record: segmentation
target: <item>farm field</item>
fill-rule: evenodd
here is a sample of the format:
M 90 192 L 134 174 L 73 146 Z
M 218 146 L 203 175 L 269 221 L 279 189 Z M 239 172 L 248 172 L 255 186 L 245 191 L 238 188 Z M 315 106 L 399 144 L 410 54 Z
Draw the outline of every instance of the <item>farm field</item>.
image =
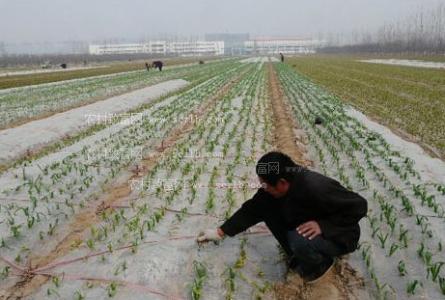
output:
M 393 54 L 391 55 L 377 55 L 378 57 L 387 58 L 391 59 L 392 58 L 404 60 L 404 59 L 409 60 L 417 60 L 429 62 L 437 62 L 441 63 L 445 62 L 445 56 L 443 55 L 434 55 L 430 54 L 424 55 L 419 55 L 399 54 Z M 376 55 L 373 55 L 372 55 L 371 59 L 376 57 Z
M 75 66 L 68 69 L 34 69 L 25 68 L 22 70 L 15 68 L 17 69 L 7 70 L 1 70 L 0 73 L 0 77 L 5 76 L 15 76 L 19 75 L 38 74 L 54 72 L 62 71 L 62 72 L 78 70 L 83 70 L 87 69 L 104 67 L 106 66 L 95 65 L 92 66 Z
M 55 142 L 66 136 L 72 135 L 87 129 L 97 124 L 107 123 L 111 123 L 116 115 L 123 114 L 135 109 L 142 105 L 149 103 L 166 94 L 180 89 L 186 86 L 190 82 L 178 79 L 165 81 L 142 89 L 91 104 L 83 106 L 39 120 L 29 122 L 17 127 L 4 130 L 0 137 L 4 143 L 0 147 L 0 164 L 4 165 L 11 161 L 28 153 L 38 151 L 38 147 L 42 147 Z M 55 129 L 54 124 L 59 124 Z M 133 118 L 138 117 L 134 114 Z
M 434 62 L 419 60 L 396 59 L 395 59 L 371 59 L 367 60 L 360 60 L 360 62 L 374 63 L 379 64 L 383 64 L 396 65 L 414 67 L 428 68 L 437 69 L 445 69 L 445 63 L 438 62 Z
M 445 295 L 445 234 L 443 229 L 445 214 L 445 163 L 439 158 L 431 156 L 416 144 L 396 136 L 406 131 L 430 153 L 445 154 L 444 79 L 440 71 L 376 65 L 331 58 L 294 58 L 284 65 L 274 58 L 254 57 L 248 59 L 216 61 L 202 65 L 179 66 L 153 73 L 135 71 L 5 90 L 0 92 L 1 124 L 0 143 L 5 143 L 9 129 L 28 131 L 26 127 L 38 121 L 62 131 L 65 125 L 51 118 L 81 110 L 83 114 L 102 101 L 117 116 L 110 122 L 88 126 L 74 121 L 66 133 L 53 138 L 63 140 L 65 135 L 79 137 L 32 156 L 16 151 L 14 157 L 0 154 L 15 162 L 4 166 L 0 178 L 0 299 L 429 299 L 443 299 Z M 200 229 L 219 225 L 255 193 L 260 186 L 255 175 L 255 163 L 266 152 L 277 149 L 290 155 L 297 163 L 336 179 L 368 200 L 368 216 L 360 221 L 362 232 L 359 249 L 337 261 L 333 273 L 323 285 L 304 284 L 288 274 L 285 259 L 265 224 L 260 223 L 243 233 L 215 244 L 197 245 L 195 238 Z M 156 86 L 169 87 L 176 82 L 179 86 L 151 95 Z M 30 148 L 36 135 L 31 133 L 24 141 Z M 320 126 L 313 125 L 316 116 L 324 120 Z M 19 108 L 26 108 L 27 114 L 22 114 Z
M 168 68 L 163 72 L 148 72 L 144 70 L 133 71 L 101 76 L 97 76 L 26 87 L 0 90 L 0 101 L 1 115 L 0 128 L 12 127 L 30 120 L 43 117 L 69 109 L 102 100 L 112 96 L 119 95 L 140 88 L 170 79 L 182 78 L 186 80 L 200 80 L 202 76 L 206 76 L 210 69 L 215 68 L 221 68 L 220 64 L 230 65 L 230 62 L 222 62 L 210 63 L 203 66 L 194 65 L 188 66 L 177 66 Z
M 432 154 L 443 158 L 445 154 L 445 81 L 444 70 L 419 68 L 366 63 L 356 61 L 352 58 L 331 56 L 313 56 L 311 57 L 289 59 L 289 64 L 293 65 L 297 71 L 324 87 L 347 103 L 352 105 L 378 121 L 405 136 L 422 145 Z
M 427 53 L 423 54 L 417 53 L 419 54 L 402 53 L 396 52 L 394 53 L 370 53 L 368 54 L 364 53 L 350 54 L 346 53 L 330 54 L 326 54 L 321 56 L 341 57 L 351 59 L 359 60 L 382 59 L 389 60 L 387 59 L 402 60 L 413 60 L 429 62 L 436 62 L 441 63 L 445 62 L 445 56 L 440 54 L 429 54 Z
M 87 68 L 59 70 L 51 70 L 43 73 L 34 73 L 28 70 L 29 74 L 13 74 L 6 76 L 2 73 L 0 73 L 0 90 L 2 89 L 33 85 L 68 80 L 104 75 L 141 70 L 145 70 L 145 61 L 133 61 L 129 62 L 111 62 L 102 66 Z M 199 61 L 195 58 L 173 58 L 165 60 L 167 66 L 171 66 L 183 64 L 195 64 Z M 26 70 L 16 71 L 19 72 L 26 72 Z M 146 61 L 151 61 L 154 59 L 149 59 Z

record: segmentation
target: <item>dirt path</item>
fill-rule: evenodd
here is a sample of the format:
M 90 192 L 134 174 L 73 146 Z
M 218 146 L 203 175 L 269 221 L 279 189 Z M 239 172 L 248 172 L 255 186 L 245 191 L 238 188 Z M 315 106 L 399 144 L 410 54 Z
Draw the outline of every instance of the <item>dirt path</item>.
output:
M 312 162 L 307 158 L 306 153 L 305 146 L 307 142 L 304 132 L 298 129 L 297 122 L 292 116 L 291 108 L 286 101 L 275 71 L 269 62 L 268 69 L 268 80 L 269 95 L 273 112 L 274 122 L 274 143 L 279 151 L 281 151 L 289 155 L 295 162 L 304 166 L 311 166 Z
M 118 179 L 103 192 L 102 196 L 90 202 L 89 205 L 74 216 L 66 231 L 63 229 L 58 233 L 60 242 L 47 253 L 40 252 L 39 255 L 32 256 L 28 261 L 28 273 L 18 282 L 13 286 L 7 289 L 4 294 L 0 295 L 2 299 L 20 299 L 31 295 L 51 278 L 47 276 L 33 274 L 33 270 L 44 267 L 53 263 L 58 259 L 63 257 L 71 251 L 73 243 L 83 240 L 83 237 L 90 227 L 100 222 L 101 220 L 100 216 L 103 211 L 128 199 L 132 192 L 131 183 L 136 180 L 140 180 L 149 173 L 162 157 L 168 155 L 174 150 L 174 146 L 192 130 L 196 121 L 207 114 L 225 94 L 229 91 L 232 86 L 242 78 L 244 72 L 228 83 L 214 95 L 205 101 L 191 113 L 186 117 L 184 122 L 178 124 L 160 144 L 146 157 L 142 159 L 135 169 L 133 165 L 131 172 L 127 172 Z
M 274 296 L 278 299 L 322 300 L 351 299 L 366 299 L 361 288 L 364 284 L 363 281 L 349 265 L 345 259 L 341 259 L 336 264 L 334 269 L 318 282 L 314 284 L 304 284 L 300 276 L 289 272 L 285 282 L 275 284 L 274 289 Z M 307 158 L 305 146 L 307 142 L 304 132 L 298 129 L 298 125 L 292 113 L 291 108 L 286 97 L 283 92 L 278 78 L 272 64 L 268 64 L 268 76 L 269 80 L 268 85 L 271 104 L 273 111 L 275 144 L 279 150 L 287 154 L 296 162 L 309 168 L 313 163 Z

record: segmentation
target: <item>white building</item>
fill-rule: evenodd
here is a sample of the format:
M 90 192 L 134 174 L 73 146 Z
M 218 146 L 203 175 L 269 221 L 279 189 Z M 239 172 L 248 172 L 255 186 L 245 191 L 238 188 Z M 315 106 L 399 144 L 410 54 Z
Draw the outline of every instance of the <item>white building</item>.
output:
M 321 41 L 309 39 L 289 38 L 257 38 L 244 42 L 245 49 L 247 53 L 254 54 L 277 54 L 281 53 L 286 54 L 302 54 L 315 53 L 318 47 L 322 46 L 323 42 Z
M 196 41 L 180 42 L 158 41 L 150 41 L 145 43 L 117 44 L 89 45 L 89 53 L 93 55 L 114 54 L 137 54 L 141 53 L 152 54 L 174 54 L 187 56 L 188 55 L 224 55 L 224 41 Z
M 111 54 L 116 54 L 120 53 L 124 54 L 129 54 L 144 53 L 144 45 L 142 44 L 105 44 L 103 45 L 89 45 L 89 53 L 92 54 L 96 55 Z
M 168 52 L 170 53 L 186 55 L 204 55 L 208 54 L 217 55 L 224 55 L 224 41 L 196 41 L 194 42 L 173 42 L 169 43 L 168 48 Z

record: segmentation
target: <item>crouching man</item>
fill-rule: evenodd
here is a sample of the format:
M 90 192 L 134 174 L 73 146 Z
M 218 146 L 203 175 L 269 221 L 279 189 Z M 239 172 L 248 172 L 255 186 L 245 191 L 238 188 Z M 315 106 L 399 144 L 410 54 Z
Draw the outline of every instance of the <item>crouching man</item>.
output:
M 294 163 L 291 158 L 281 152 L 270 152 L 262 157 L 257 163 L 256 172 L 262 186 L 251 199 L 247 201 L 220 227 L 203 231 L 197 237 L 197 242 L 217 241 L 222 239 L 226 236 L 232 237 L 239 233 L 260 222 L 264 222 L 277 240 L 288 256 L 290 268 L 299 273 L 306 282 L 315 282 L 330 270 L 336 257 L 355 251 L 357 247 L 360 235 L 359 220 L 367 214 L 367 201 L 359 195 L 347 189 L 335 180 L 309 170 Z

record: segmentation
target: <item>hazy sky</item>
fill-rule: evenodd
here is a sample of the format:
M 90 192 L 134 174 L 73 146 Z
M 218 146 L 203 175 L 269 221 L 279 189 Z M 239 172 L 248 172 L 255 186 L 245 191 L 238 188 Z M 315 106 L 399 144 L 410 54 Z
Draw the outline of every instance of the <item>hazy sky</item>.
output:
M 349 32 L 366 28 L 372 30 L 384 23 L 404 18 L 412 12 L 422 7 L 427 9 L 433 7 L 438 3 L 445 3 L 445 0 L 274 0 L 166 0 L 160 1 L 140 0 L 0 0 L 0 42 L 23 42 L 77 40 L 98 40 L 110 38 L 119 38 L 136 39 L 153 36 L 157 34 L 198 35 L 208 32 L 247 32 L 254 36 L 259 35 L 311 36 L 321 32 Z

